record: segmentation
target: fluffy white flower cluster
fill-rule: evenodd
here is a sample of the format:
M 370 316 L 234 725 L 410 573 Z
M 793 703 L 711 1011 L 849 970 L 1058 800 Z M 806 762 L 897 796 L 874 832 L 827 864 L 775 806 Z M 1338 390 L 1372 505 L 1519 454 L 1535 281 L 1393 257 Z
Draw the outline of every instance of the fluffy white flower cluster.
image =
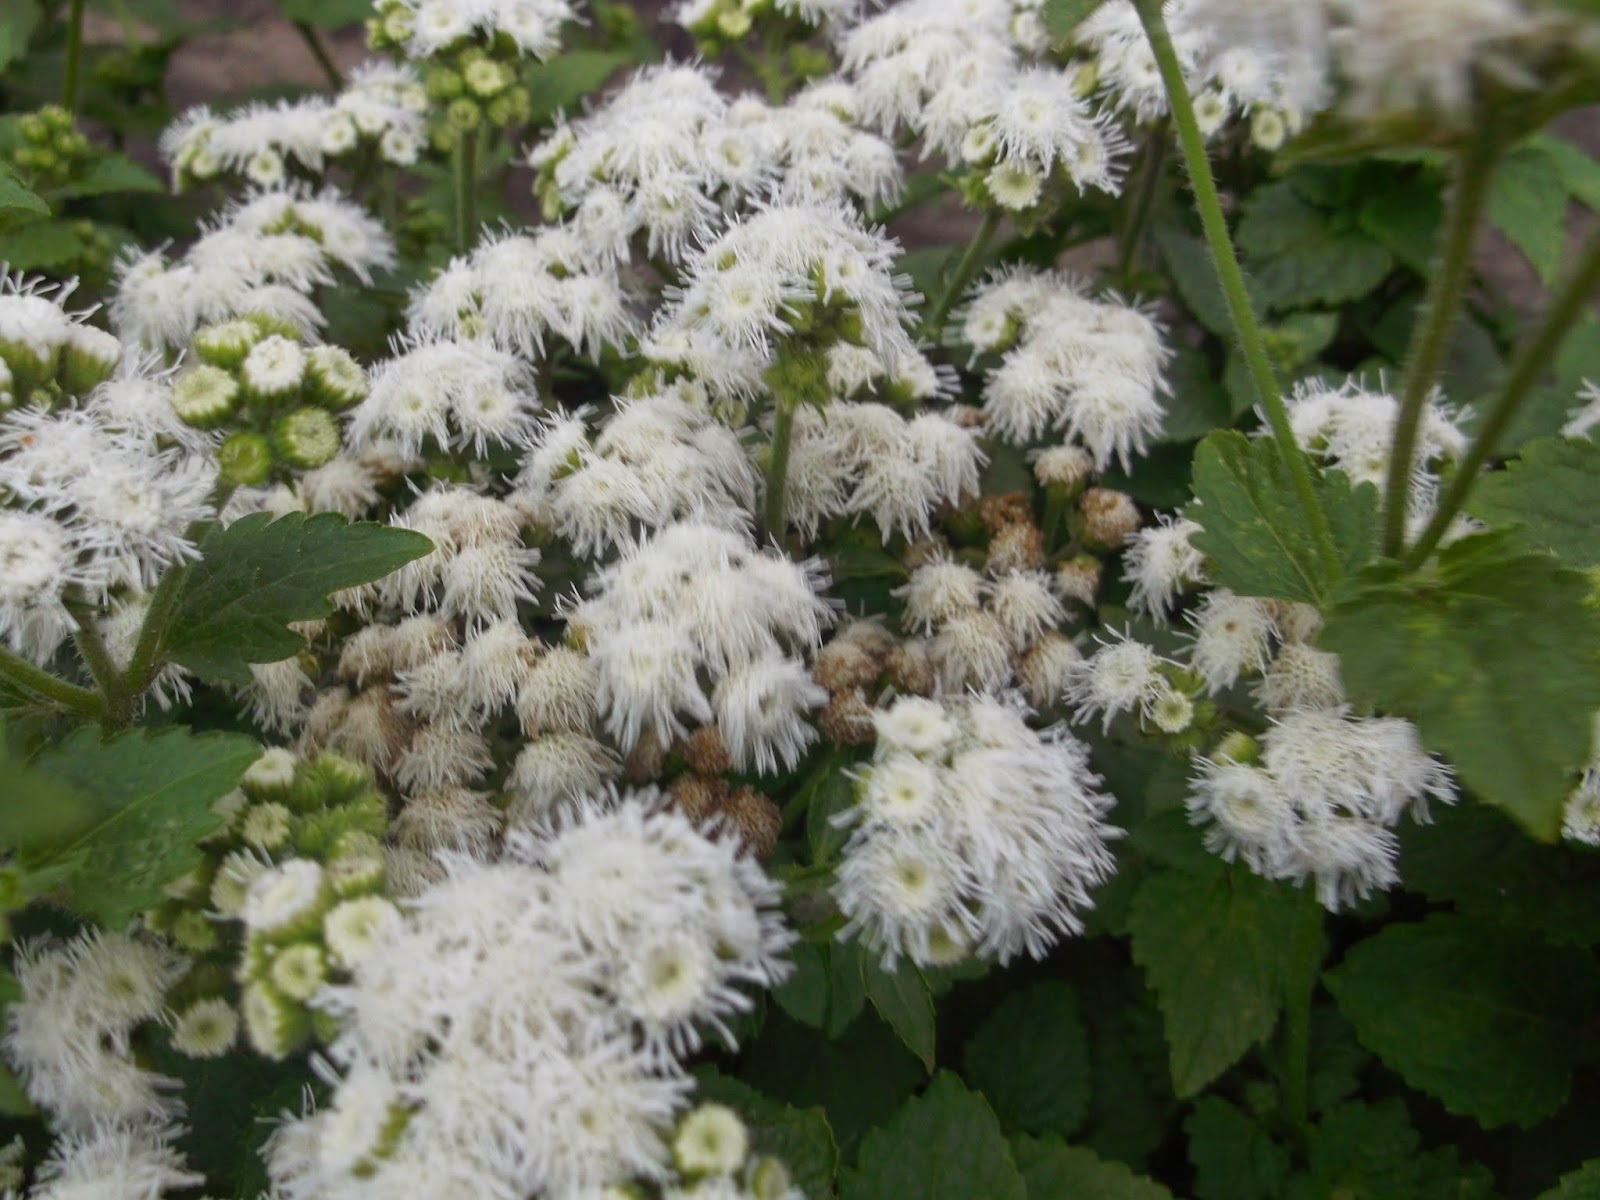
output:
M 383 0 L 376 6 L 385 36 L 401 46 L 408 58 L 425 59 L 477 37 L 491 43 L 502 36 L 515 45 L 521 54 L 543 59 L 552 55 L 559 47 L 560 26 L 577 15 L 569 0 Z
M 1191 535 L 1203 529 L 1199 522 L 1163 513 L 1155 523 L 1139 530 L 1129 538 L 1123 556 L 1123 580 L 1133 585 L 1128 602 L 1130 608 L 1164 620 L 1168 616 L 1180 595 L 1206 582 L 1204 557 L 1190 542 Z
M 693 1088 L 680 1063 L 711 1029 L 731 1043 L 726 1020 L 751 1006 L 741 988 L 774 986 L 787 971 L 781 956 L 792 940 L 776 911 L 777 887 L 731 844 L 709 839 L 647 792 L 609 806 L 593 803 L 569 826 L 513 836 L 499 862 L 453 861 L 448 878 L 416 898 L 402 922 L 357 967 L 350 985 L 325 990 L 320 1000 L 343 1027 L 330 1050 L 330 1106 L 280 1127 L 267 1150 L 272 1183 L 283 1200 L 348 1200 L 397 1194 L 587 1197 L 608 1186 L 670 1177 L 672 1129 Z
M 160 944 L 92 930 L 64 943 L 21 944 L 13 967 L 21 995 L 6 1008 L 5 1052 L 32 1101 L 47 1112 L 57 1130 L 84 1136 L 111 1126 L 162 1128 L 182 1110 L 171 1090 L 177 1082 L 144 1069 L 136 1062 L 130 1040 L 137 1026 L 159 1019 L 165 1011 L 167 992 L 187 968 L 185 960 Z
M 756 475 L 737 434 L 711 417 L 686 383 L 655 392 L 616 400 L 616 408 L 591 438 L 585 411 L 554 417 L 541 430 L 516 482 L 519 490 L 581 557 L 590 558 L 635 536 L 690 517 L 728 528 L 746 528 L 756 497 Z
M 1119 833 L 1102 820 L 1114 801 L 1096 790 L 1100 780 L 1089 768 L 1086 748 L 1059 726 L 1036 732 L 1025 723 L 1030 711 L 1018 696 L 1002 695 L 935 698 L 902 697 L 874 715 L 877 739 L 873 762 L 856 777 L 857 804 L 837 819 L 853 828 L 839 868 L 833 896 L 848 919 L 840 937 L 858 936 L 890 965 L 903 953 L 919 965 L 948 965 L 974 954 L 1006 962 L 1021 952 L 1040 959 L 1060 936 L 1082 930 L 1078 911 L 1092 905 L 1089 893 L 1114 869 L 1108 842 Z
M 357 450 L 386 445 L 411 458 L 430 448 L 451 452 L 473 452 L 480 456 L 491 446 L 521 448 L 531 443 L 539 401 L 534 389 L 533 370 L 512 352 L 478 340 L 402 340 L 393 356 L 372 367 L 367 394 L 351 415 L 347 439 Z
M 923 362 L 906 330 L 911 323 L 909 277 L 894 274 L 897 245 L 878 231 L 865 229 L 854 211 L 842 205 L 776 205 L 742 218 L 688 259 L 683 286 L 671 290 L 644 351 L 653 361 L 669 360 L 675 348 L 691 352 L 697 376 L 716 394 L 746 391 L 752 374 L 762 372 L 778 358 L 779 344 L 804 325 L 810 336 L 867 347 L 886 365 L 912 367 Z M 808 358 L 790 369 L 805 378 L 789 381 L 821 394 L 827 392 L 826 365 Z
M 598 708 L 612 737 L 627 751 L 651 733 L 667 744 L 696 724 L 716 723 L 735 766 L 768 774 L 793 767 L 817 735 L 805 714 L 825 701 L 827 693 L 812 682 L 800 654 L 819 645 L 833 614 L 819 593 L 825 582 L 820 563 L 800 563 L 756 549 L 747 534 L 693 521 L 670 525 L 595 574 L 589 596 L 568 613 L 569 629 L 588 650 L 598 675 Z
M 414 335 L 426 338 L 486 338 L 499 347 L 531 359 L 545 357 L 547 337 L 559 338 L 580 352 L 597 358 L 603 346 L 619 346 L 637 328 L 616 268 L 616 257 L 625 257 L 626 249 L 588 241 L 576 227 L 550 226 L 529 234 L 504 234 L 488 237 L 467 258 L 457 258 L 412 297 L 407 320 Z
M 218 115 L 205 105 L 191 108 L 163 132 L 158 148 L 172 169 L 175 187 L 189 180 L 204 183 L 224 174 L 236 174 L 261 187 L 278 187 L 285 182 L 291 169 L 320 174 L 330 158 L 337 159 L 356 149 L 364 138 L 375 145 L 384 162 L 405 167 L 415 162 L 427 139 L 424 118 L 429 100 L 415 71 L 409 65 L 372 61 L 357 68 L 339 94 L 331 99 L 319 96 L 271 104 L 255 103 L 229 115 Z
M 369 282 L 373 271 L 393 264 L 393 241 L 380 222 L 330 188 L 316 193 L 297 186 L 258 192 L 230 206 L 176 264 L 159 251 L 134 254 L 120 263 L 111 312 L 113 327 L 127 341 L 156 352 L 182 348 L 199 326 L 255 312 L 289 324 L 309 338 L 327 320 L 311 297 L 314 289 L 334 282 L 336 268 Z
M 852 197 L 867 204 L 889 199 L 899 190 L 901 174 L 896 153 L 889 143 L 855 128 L 858 106 L 848 86 L 830 84 L 804 90 L 778 108 L 749 95 L 730 101 L 717 87 L 710 67 L 669 64 L 641 69 L 605 105 L 569 124 L 563 124 L 533 149 L 528 162 L 540 173 L 536 188 L 548 216 L 566 211 L 584 242 L 623 257 L 636 234 L 643 233 L 648 253 L 676 263 L 691 245 L 708 237 L 723 214 L 756 195 L 825 204 Z
M 178 1129 L 149 1126 L 132 1127 L 104 1125 L 88 1130 L 66 1134 L 57 1140 L 49 1157 L 39 1165 L 29 1200 L 152 1200 L 200 1186 L 204 1181 L 202 1174 L 188 1170 L 179 1152 L 169 1144 L 179 1133 Z
M 894 593 L 904 600 L 904 625 L 930 635 L 929 652 L 941 690 L 992 692 L 1018 679 L 1034 703 L 1045 708 L 1063 696 L 1080 653 L 1073 643 L 1057 631 L 1067 612 L 1046 570 L 1008 566 L 980 571 L 941 554 L 914 568 L 907 583 Z
M 82 395 L 111 374 L 123 359 L 123 347 L 117 338 L 87 323 L 88 312 L 71 313 L 64 307 L 76 284 L 52 285 L 41 280 L 11 275 L 0 269 L 0 411 L 33 401 L 36 396 L 46 404 L 62 395 Z
M 1190 727 L 1194 716 L 1193 700 L 1180 682 L 1181 665 L 1124 632 L 1102 640 L 1098 649 L 1071 665 L 1066 699 L 1074 710 L 1074 721 L 1081 723 L 1100 717 L 1103 731 L 1107 731 L 1120 714 L 1131 713 L 1144 728 L 1177 735 Z
M 1326 18 L 1320 0 L 1259 0 L 1246 6 L 1217 0 L 1168 0 L 1163 10 L 1203 133 L 1210 136 L 1232 120 L 1250 120 L 1252 139 L 1265 149 L 1274 149 L 1324 107 L 1330 99 L 1326 39 Z M 1130 0 L 1114 0 L 1097 8 L 1074 32 L 1074 42 L 1092 57 L 1095 79 L 1111 104 L 1146 125 L 1167 113 L 1166 93 L 1139 18 Z
M 486 496 L 468 487 L 435 485 L 418 497 L 393 523 L 422 533 L 434 543 L 433 551 L 358 593 L 342 593 L 356 608 L 376 595 L 385 606 L 410 613 L 429 612 L 475 625 L 515 620 L 518 601 L 532 600 L 540 585 L 534 571 L 541 554 L 523 543 L 524 514 L 512 503 Z
M 1115 127 L 1086 104 L 1077 70 L 1029 62 L 1031 54 L 1046 49 L 1036 14 L 996 0 L 954 6 L 937 0 L 903 0 L 845 32 L 839 39 L 842 68 L 853 79 L 864 117 L 890 133 L 902 124 L 920 138 L 926 149 L 982 171 L 988 192 L 1003 207 L 1018 210 L 1034 207 L 1052 176 L 1059 174 L 1080 191 L 1092 188 L 1114 192 L 1120 187 L 1118 161 L 1127 147 Z
M 1003 353 L 1003 360 L 988 376 L 984 389 L 984 412 L 989 428 L 1011 442 L 1027 442 L 1055 429 L 1087 448 L 1102 471 L 1115 457 L 1126 470 L 1134 454 L 1144 452 L 1146 439 L 1160 431 L 1163 416 L 1164 370 L 1170 354 L 1156 320 L 1135 305 L 1090 299 L 1077 280 L 1059 273 L 1023 268 L 1001 272 L 977 288 L 965 317 L 962 338 L 980 354 Z
M 940 411 L 925 411 L 909 420 L 884 404 L 837 401 L 820 410 L 804 407 L 795 414 L 787 481 L 787 519 L 811 538 L 830 518 L 870 516 L 886 544 L 897 532 L 909 539 L 928 533 L 934 511 L 977 493 L 980 469 L 985 459 L 973 430 Z
M 1449 769 L 1426 752 L 1413 724 L 1400 718 L 1359 718 L 1340 708 L 1292 710 L 1261 735 L 1258 761 L 1240 761 L 1225 754 L 1200 760 L 1187 803 L 1194 821 L 1206 824 L 1206 845 L 1230 861 L 1237 858 L 1266 878 L 1300 882 L 1314 880 L 1320 902 L 1333 911 L 1399 881 L 1396 866 L 1399 844 L 1392 829 L 1408 811 L 1414 820 L 1426 822 L 1429 798 L 1452 804 L 1457 796 Z
M 120 423 L 113 405 L 92 401 L 83 407 L 49 412 L 39 408 L 15 411 L 0 420 L 0 492 L 7 500 L 0 512 L 0 634 L 16 651 L 43 663 L 72 631 L 64 596 L 70 589 L 102 603 L 120 589 L 148 590 L 166 568 L 196 554 L 186 532 L 192 522 L 215 515 L 210 499 L 217 466 L 208 456 L 157 443 L 157 429 Z M 140 399 L 146 389 L 134 383 L 102 390 L 104 396 Z

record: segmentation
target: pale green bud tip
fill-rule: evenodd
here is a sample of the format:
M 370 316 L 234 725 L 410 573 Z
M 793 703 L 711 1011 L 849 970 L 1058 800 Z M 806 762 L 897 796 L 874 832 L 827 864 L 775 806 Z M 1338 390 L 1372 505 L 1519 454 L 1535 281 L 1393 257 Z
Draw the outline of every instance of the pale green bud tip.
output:
M 241 432 L 230 435 L 217 450 L 219 472 L 224 479 L 243 486 L 257 486 L 264 482 L 270 474 L 273 463 L 271 445 L 265 437 L 257 433 Z
M 282 804 L 271 801 L 252 805 L 245 810 L 237 822 L 241 839 L 247 844 L 262 850 L 271 851 L 281 848 L 289 839 L 292 828 L 292 815 L 289 809 Z
M 225 421 L 235 408 L 239 391 L 238 383 L 228 372 L 216 366 L 201 364 L 182 376 L 174 383 L 170 395 L 170 401 L 179 418 L 189 425 L 202 428 L 213 427 Z
M 1235 731 L 1228 734 L 1221 740 L 1211 756 L 1216 762 L 1231 762 L 1246 765 L 1256 762 L 1260 755 L 1260 748 L 1256 740 L 1241 731 Z
M 340 447 L 340 432 L 337 422 L 326 410 L 315 408 L 301 408 L 278 420 L 273 430 L 273 443 L 283 458 L 296 467 L 311 469 L 324 465 L 336 455 Z
M 287 792 L 294 782 L 297 757 L 292 751 L 281 747 L 272 747 L 265 750 L 244 773 L 240 780 L 240 786 L 251 799 L 276 798 Z
M 342 898 L 358 897 L 376 892 L 382 888 L 386 877 L 386 863 L 381 854 L 354 854 L 337 857 L 328 863 L 328 876 L 336 895 Z
M 755 1200 L 784 1200 L 792 1194 L 793 1185 L 791 1176 L 785 1164 L 776 1158 L 764 1157 L 755 1160 L 750 1176 L 749 1189 Z
M 365 398 L 368 390 L 368 381 L 364 369 L 348 352 L 338 346 L 320 345 L 309 351 L 307 380 L 312 398 L 325 407 L 339 409 L 350 407 Z
M 392 929 L 399 925 L 401 919 L 398 909 L 388 900 L 378 896 L 366 896 L 341 902 L 328 912 L 324 921 L 323 933 L 329 950 L 336 962 L 347 967 L 352 967 L 370 953 Z
M 744 1162 L 749 1150 L 748 1131 L 738 1114 L 726 1106 L 714 1103 L 705 1103 L 688 1113 L 681 1122 L 673 1141 L 673 1156 L 678 1169 L 685 1174 L 725 1176 L 733 1174 Z
M 196 955 L 204 954 L 216 948 L 220 940 L 214 924 L 201 911 L 189 910 L 181 913 L 173 920 L 170 931 L 171 938 L 185 952 Z
M 463 73 L 463 80 L 467 89 L 475 95 L 486 99 L 495 96 L 505 88 L 509 81 L 500 65 L 491 60 L 481 59 L 468 64 Z
M 60 384 L 68 394 L 84 395 L 111 376 L 122 357 L 122 344 L 114 335 L 90 326 L 74 326 L 68 342 L 64 348 L 60 365 Z
M 222 997 L 210 997 L 196 1001 L 183 1011 L 174 1024 L 171 1039 L 173 1048 L 191 1058 L 213 1058 L 222 1056 L 231 1048 L 237 1037 L 239 1025 L 238 1015 L 230 1004 Z
M 193 349 L 202 362 L 213 366 L 230 369 L 238 368 L 252 347 L 264 336 L 261 328 L 253 321 L 246 319 L 235 319 L 207 326 L 197 331 L 192 340 Z

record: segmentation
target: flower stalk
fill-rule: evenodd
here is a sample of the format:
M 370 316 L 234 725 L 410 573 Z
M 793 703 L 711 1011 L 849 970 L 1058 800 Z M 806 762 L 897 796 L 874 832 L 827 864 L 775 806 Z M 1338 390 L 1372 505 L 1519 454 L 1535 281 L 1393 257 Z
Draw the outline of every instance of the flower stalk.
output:
M 1000 224 L 1001 214 L 997 208 L 989 208 L 985 213 L 934 308 L 924 323 L 924 334 L 935 344 L 939 344 L 950 313 L 958 299 L 966 290 L 975 274 L 985 252 Z
M 1324 570 L 1334 579 L 1341 571 L 1327 518 L 1315 495 L 1310 462 L 1294 438 L 1287 410 L 1277 383 L 1230 238 L 1217 187 L 1181 67 L 1162 12 L 1161 0 L 1134 0 L 1167 92 L 1171 114 L 1205 235 L 1239 345 L 1243 353 L 1254 388 L 1288 470 L 1298 500 L 1313 533 Z

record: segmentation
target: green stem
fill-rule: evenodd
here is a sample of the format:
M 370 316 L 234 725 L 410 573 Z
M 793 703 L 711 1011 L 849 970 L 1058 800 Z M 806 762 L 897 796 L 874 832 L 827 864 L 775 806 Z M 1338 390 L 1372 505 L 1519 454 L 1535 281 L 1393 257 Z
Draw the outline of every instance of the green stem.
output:
M 62 92 L 62 106 L 76 116 L 78 98 L 83 39 L 83 28 L 86 0 L 72 0 L 69 11 Z
M 965 292 L 975 274 L 985 252 L 1000 224 L 1001 216 L 998 209 L 990 208 L 985 213 L 980 224 L 974 233 L 937 303 L 924 322 L 924 333 L 936 346 L 940 342 L 949 313 L 957 301 Z
M 1574 271 L 1564 280 L 1532 334 L 1520 344 L 1513 356 L 1507 375 L 1474 437 L 1454 471 L 1451 481 L 1423 533 L 1403 557 L 1405 566 L 1414 570 L 1426 561 L 1469 496 L 1485 463 L 1575 322 L 1579 319 L 1600 286 L 1600 229 L 1590 234 Z
M 1132 271 L 1164 172 L 1168 147 L 1169 130 L 1163 121 L 1148 133 L 1135 168 L 1132 202 L 1123 212 L 1118 231 L 1118 258 L 1115 277 L 1123 288 L 1130 286 Z
M 458 250 L 464 254 L 471 250 L 476 240 L 477 228 L 476 197 L 477 137 L 475 132 L 458 132 L 454 152 L 454 165 L 456 240 Z
M 768 465 L 765 511 L 765 529 L 767 537 L 781 546 L 786 530 L 785 498 L 787 469 L 790 455 L 795 406 L 791 400 L 781 395 L 777 397 L 771 447 Z
M 1229 235 L 1219 195 L 1176 52 L 1162 13 L 1161 0 L 1134 0 L 1160 72 L 1202 225 L 1234 329 L 1259 399 L 1316 542 L 1324 570 L 1331 579 L 1340 575 L 1339 562 L 1325 513 L 1316 498 L 1310 464 L 1295 439 Z
M 0 646 L 0 676 L 33 695 L 87 719 L 100 719 L 104 713 L 103 697 L 95 691 L 75 685 L 35 666 L 20 656 Z
M 1289 985 L 1286 996 L 1285 1039 L 1284 1116 L 1297 1145 L 1303 1150 L 1308 1127 L 1308 1116 L 1311 1008 L 1321 964 L 1323 911 L 1314 886 L 1308 883 L 1301 888 L 1291 955 Z
M 117 666 L 105 643 L 96 621 L 96 610 L 82 595 L 68 595 L 64 601 L 76 625 L 73 637 L 80 656 L 105 698 L 107 714 L 114 722 L 125 703 L 123 695 L 125 682 L 122 670 Z
M 304 20 L 294 20 L 293 26 L 315 59 L 325 76 L 331 89 L 337 92 L 343 89 L 345 82 L 342 73 L 332 58 L 315 28 Z
M 1465 292 L 1478 226 L 1487 197 L 1488 186 L 1498 154 L 1498 141 L 1480 134 L 1464 147 L 1457 160 L 1443 231 L 1433 264 L 1424 305 L 1408 346 L 1399 397 L 1399 407 L 1385 485 L 1385 510 L 1382 547 L 1384 554 L 1396 557 L 1404 545 L 1412 473 L 1419 427 Z

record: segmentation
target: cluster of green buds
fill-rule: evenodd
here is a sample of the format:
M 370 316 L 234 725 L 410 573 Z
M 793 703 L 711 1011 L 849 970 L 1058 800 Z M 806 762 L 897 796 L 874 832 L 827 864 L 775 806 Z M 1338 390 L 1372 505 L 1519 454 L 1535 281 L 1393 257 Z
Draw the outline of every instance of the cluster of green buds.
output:
M 191 366 L 173 382 L 171 404 L 182 421 L 197 428 L 231 430 L 218 452 L 221 475 L 232 483 L 250 487 L 328 463 L 339 451 L 343 440 L 337 414 L 359 403 L 367 393 L 366 372 L 346 350 L 332 345 L 305 346 L 295 328 L 271 317 L 255 314 L 205 326 L 193 336 Z
M 484 127 L 503 128 L 526 124 L 532 112 L 532 97 L 524 76 L 526 54 L 508 34 L 496 33 L 490 38 L 471 30 L 430 54 L 423 68 L 424 87 L 437 115 L 430 123 L 429 137 L 437 151 L 448 152 L 459 139 Z M 414 17 L 412 7 L 398 0 L 381 0 L 367 24 L 368 43 L 375 50 L 412 56 Z
M 65 400 L 84 396 L 113 375 L 123 356 L 121 341 L 107 332 L 75 320 L 63 320 L 29 330 L 24 338 L 22 330 L 9 331 L 5 321 L 0 317 L 0 411 L 25 404 L 50 408 Z
M 713 58 L 719 56 L 731 45 L 745 41 L 754 30 L 767 46 L 785 46 L 781 63 L 767 63 L 767 68 L 783 71 L 792 83 L 827 74 L 832 67 L 828 54 L 807 41 L 817 32 L 817 27 L 806 22 L 792 4 L 786 11 L 773 0 L 700 0 L 685 11 L 679 20 L 695 39 L 697 53 Z
M 703 1102 L 681 1118 L 671 1140 L 673 1163 L 680 1180 L 665 1193 L 677 1200 L 786 1200 L 796 1194 L 788 1167 L 778 1158 L 752 1154 L 750 1133 L 743 1119 L 727 1105 Z M 615 1200 L 645 1200 L 653 1194 L 632 1184 L 614 1188 Z
M 27 183 L 37 188 L 59 187 L 74 179 L 95 156 L 89 140 L 76 127 L 72 114 L 60 105 L 50 104 L 18 117 L 15 125 L 17 141 L 5 156 L 5 162 Z
M 382 840 L 388 829 L 388 802 L 364 767 L 327 751 L 308 761 L 280 748 L 265 752 L 219 808 L 228 824 L 201 845 L 207 856 L 201 866 L 168 888 L 168 900 L 144 917 L 150 928 L 166 934 L 193 959 L 194 966 L 173 991 L 173 1047 L 196 1058 L 225 1054 L 237 1036 L 240 1015 L 229 998 L 234 985 L 242 989 L 243 1024 L 253 1046 L 268 1057 L 283 1058 L 313 1035 L 332 1033 L 308 1003 L 322 985 L 349 970 L 399 912 L 386 896 L 386 863 Z

